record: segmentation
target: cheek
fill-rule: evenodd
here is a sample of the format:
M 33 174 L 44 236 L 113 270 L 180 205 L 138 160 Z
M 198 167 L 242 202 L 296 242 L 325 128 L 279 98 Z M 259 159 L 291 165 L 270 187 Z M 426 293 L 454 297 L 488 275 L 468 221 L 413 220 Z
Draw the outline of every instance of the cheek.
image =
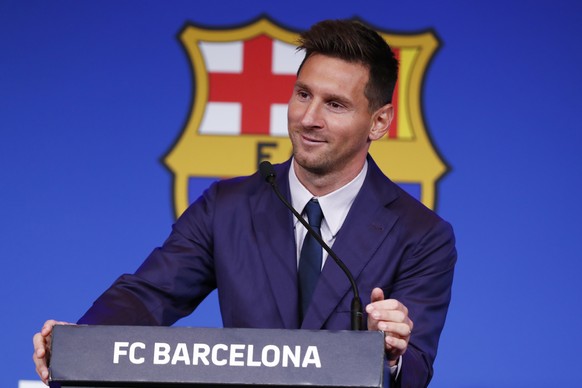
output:
M 301 117 L 301 112 L 300 105 L 296 103 L 290 102 L 288 106 L 287 112 L 287 116 L 288 122 L 296 122 L 300 121 Z
M 346 122 L 343 122 L 334 128 L 336 128 L 335 134 L 335 138 L 340 142 L 346 147 L 359 147 L 363 144 L 366 144 L 368 140 L 369 132 L 368 128 L 361 125 L 357 123 L 351 122 L 351 125 L 346 125 Z

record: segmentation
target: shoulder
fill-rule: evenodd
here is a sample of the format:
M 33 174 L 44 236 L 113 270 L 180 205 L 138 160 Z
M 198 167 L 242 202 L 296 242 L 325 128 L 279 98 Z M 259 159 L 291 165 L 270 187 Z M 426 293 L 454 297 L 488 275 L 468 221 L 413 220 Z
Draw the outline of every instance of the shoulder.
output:
M 441 230 L 447 234 L 453 235 L 453 231 L 451 225 L 435 212 L 388 178 L 371 159 L 370 165 L 368 189 L 374 191 L 378 197 L 378 200 L 383 202 L 385 209 L 398 219 L 399 228 L 403 233 L 421 235 L 427 233 L 435 228 Z
M 221 199 L 225 197 L 231 199 L 239 197 L 240 198 L 248 198 L 261 192 L 271 190 L 270 186 L 257 170 L 256 172 L 248 176 L 243 176 L 220 180 L 211 185 L 205 194 L 210 195 L 214 195 Z M 273 165 L 277 178 L 277 182 L 279 186 L 287 185 L 290 161 L 287 162 Z
M 390 234 L 393 241 L 402 249 L 404 262 L 402 269 L 412 268 L 417 270 L 421 268 L 428 271 L 447 271 L 453 267 L 457 260 L 456 239 L 452 225 L 435 212 L 427 207 L 422 203 L 393 182 L 388 182 L 395 194 L 395 198 L 385 205 L 385 210 L 389 216 L 395 220 L 392 226 Z
M 187 213 L 194 209 L 202 207 L 205 208 L 235 208 L 240 206 L 258 195 L 272 190 L 270 186 L 257 171 L 250 175 L 218 180 L 210 185 L 203 193 L 203 194 L 192 203 L 186 212 Z M 277 180 L 279 185 L 287 184 L 289 167 L 289 160 L 286 163 L 273 165 L 277 174 Z

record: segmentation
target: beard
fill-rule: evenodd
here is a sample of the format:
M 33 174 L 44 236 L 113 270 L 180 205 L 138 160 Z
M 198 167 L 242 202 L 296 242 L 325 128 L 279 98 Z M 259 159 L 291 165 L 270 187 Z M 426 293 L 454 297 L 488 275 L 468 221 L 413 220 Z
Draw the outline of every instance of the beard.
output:
M 342 168 L 342 160 L 346 160 L 337 154 L 334 154 L 331 150 L 323 149 L 309 150 L 297 145 L 293 143 L 293 156 L 298 166 L 313 175 L 320 176 L 324 176 L 332 173 Z

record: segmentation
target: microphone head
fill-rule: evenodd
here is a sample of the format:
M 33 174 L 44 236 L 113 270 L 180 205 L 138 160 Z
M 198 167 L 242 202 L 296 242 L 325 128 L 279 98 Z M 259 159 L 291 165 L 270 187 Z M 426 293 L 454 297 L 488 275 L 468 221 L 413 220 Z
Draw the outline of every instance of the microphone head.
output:
M 265 179 L 267 183 L 273 184 L 275 180 L 276 176 L 276 174 L 274 168 L 270 162 L 268 161 L 264 161 L 260 163 L 259 167 L 259 171 L 263 179 Z

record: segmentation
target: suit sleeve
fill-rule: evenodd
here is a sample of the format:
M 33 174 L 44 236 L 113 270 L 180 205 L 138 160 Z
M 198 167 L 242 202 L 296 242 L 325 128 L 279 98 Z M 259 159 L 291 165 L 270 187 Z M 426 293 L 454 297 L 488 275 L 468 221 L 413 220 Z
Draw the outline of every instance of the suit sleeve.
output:
M 213 208 L 216 185 L 212 185 L 194 204 L 189 207 L 173 226 L 171 234 L 161 247 L 155 248 L 134 274 L 125 274 L 118 278 L 109 289 L 100 296 L 77 323 L 83 324 L 148 325 L 171 325 L 177 320 L 191 313 L 196 307 L 216 286 L 214 271 L 213 252 L 214 245 L 212 227 L 214 212 Z
M 440 335 L 443 328 L 450 300 L 454 268 L 457 257 L 454 234 L 450 225 L 440 218 L 420 239 L 411 243 L 402 262 L 398 277 L 391 288 L 390 297 L 400 301 L 409 309 L 409 317 L 415 322 L 408 348 L 402 358 L 402 366 L 397 380 L 394 385 L 398 387 L 424 387 L 428 385 L 433 375 L 433 364 L 436 354 Z

